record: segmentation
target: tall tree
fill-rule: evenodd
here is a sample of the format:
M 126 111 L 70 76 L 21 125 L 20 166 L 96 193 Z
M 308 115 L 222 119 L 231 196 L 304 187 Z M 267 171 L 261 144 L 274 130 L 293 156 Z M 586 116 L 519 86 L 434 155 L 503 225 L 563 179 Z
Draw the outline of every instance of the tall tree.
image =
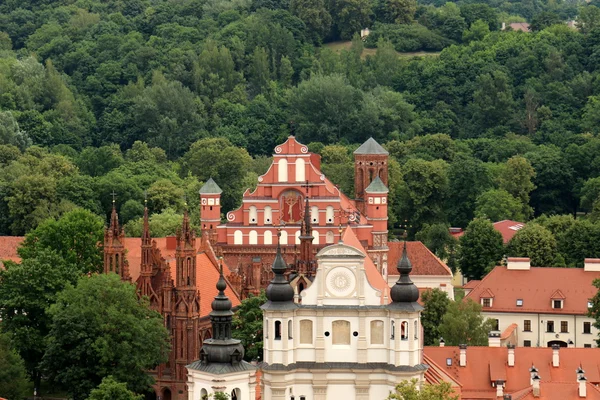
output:
M 148 300 L 138 298 L 135 286 L 120 280 L 117 274 L 101 274 L 81 277 L 75 287 L 69 287 L 59 294 L 56 304 L 51 307 L 52 324 L 48 339 L 48 348 L 43 361 L 44 369 L 50 378 L 66 387 L 75 400 L 86 399 L 92 390 L 101 383 L 104 378 L 111 375 L 117 380 L 127 384 L 128 389 L 140 393 L 145 392 L 153 381 L 146 371 L 166 360 L 170 345 L 168 332 L 164 326 L 162 316 L 157 312 L 149 309 Z
M 481 194 L 477 199 L 475 212 L 475 216 L 479 218 L 488 218 L 493 221 L 501 221 L 507 219 L 519 221 L 524 221 L 523 208 L 523 204 L 504 189 L 491 189 Z
M 492 223 L 488 219 L 475 218 L 467 227 L 464 234 L 459 240 L 460 245 L 458 255 L 459 266 L 464 276 L 474 279 L 480 279 L 495 266 L 500 260 L 503 254 L 503 240 L 501 234 L 495 230 Z
M 482 129 L 494 128 L 508 123 L 514 107 L 514 101 L 512 91 L 512 86 L 508 75 L 500 70 L 496 70 L 490 74 L 486 73 L 477 77 L 476 81 L 475 90 L 473 94 L 473 118 L 476 123 L 475 127 Z
M 0 334 L 0 396 L 9 400 L 19 400 L 24 399 L 27 393 L 28 383 L 23 359 L 19 356 L 11 346 L 11 342 L 7 334 Z
M 339 34 L 341 39 L 346 40 L 350 40 L 352 36 L 360 32 L 364 28 L 369 27 L 371 14 L 371 0 L 332 0 L 330 3 L 330 12 L 335 28 Z
M 449 232 L 449 227 L 447 224 L 439 223 L 437 224 L 425 224 L 421 230 L 415 235 L 415 239 L 420 241 L 431 251 L 438 257 L 443 260 L 454 270 L 456 266 L 456 260 L 455 260 L 458 242 Z
M 448 170 L 449 184 L 448 209 L 449 219 L 452 226 L 457 226 L 464 227 L 474 218 L 475 203 L 480 195 L 492 184 L 488 174 L 488 171 L 483 162 L 472 157 L 460 154 L 450 164 Z
M 443 318 L 447 311 L 450 301 L 447 295 L 447 293 L 437 288 L 427 290 L 420 296 L 424 306 L 424 309 L 421 314 L 421 322 L 424 332 L 424 345 L 426 346 L 435 344 L 440 338 L 440 333 L 439 329 Z
M 137 395 L 128 389 L 126 384 L 117 381 L 111 376 L 103 378 L 101 384 L 96 388 L 92 390 L 87 400 L 140 400 L 144 397 L 141 395 Z
M 263 290 L 258 297 L 250 295 L 248 298 L 244 299 L 234 315 L 232 322 L 233 332 L 233 337 L 240 340 L 244 346 L 245 350 L 245 358 L 249 361 L 256 360 L 263 361 L 263 315 L 261 307 L 266 301 L 266 296 Z
M 306 24 L 309 34 L 317 44 L 320 42 L 329 34 L 331 26 L 332 20 L 331 16 L 325 6 L 324 0 L 290 0 L 290 9 L 291 13 L 299 18 Z
M 519 230 L 508 244 L 506 252 L 508 256 L 525 257 L 530 257 L 531 266 L 538 267 L 547 267 L 552 266 L 557 255 L 557 243 L 555 237 L 549 230 L 538 224 L 531 222 Z
M 494 321 L 483 317 L 481 313 L 482 306 L 471 299 L 467 299 L 460 301 L 454 301 L 450 303 L 439 327 L 439 332 L 445 341 L 446 345 L 457 346 L 460 344 L 465 344 L 473 346 L 487 346 L 489 333 L 493 329 Z
M 498 177 L 500 188 L 505 190 L 514 197 L 519 200 L 522 205 L 522 214 L 527 220 L 532 214 L 533 210 L 529 204 L 530 198 L 530 194 L 535 188 L 533 181 L 536 175 L 535 171 L 530 162 L 525 158 L 521 156 L 513 156 L 506 163 L 506 167 L 502 170 L 502 174 Z

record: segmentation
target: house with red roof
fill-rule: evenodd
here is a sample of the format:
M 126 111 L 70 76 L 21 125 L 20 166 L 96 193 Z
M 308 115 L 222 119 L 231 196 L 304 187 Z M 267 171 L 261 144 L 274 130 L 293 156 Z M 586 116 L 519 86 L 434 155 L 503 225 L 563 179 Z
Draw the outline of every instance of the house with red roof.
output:
M 598 291 L 592 284 L 594 279 L 600 278 L 600 259 L 585 259 L 585 268 L 547 268 L 531 267 L 529 258 L 508 257 L 506 266 L 497 266 L 480 281 L 476 283 L 465 297 L 481 304 L 483 308 L 482 312 L 484 316 L 496 320 L 496 327 L 506 339 L 518 346 L 531 347 L 547 347 L 556 344 L 563 347 L 597 347 L 598 330 L 593 325 L 595 319 L 588 317 L 588 310 L 591 305 L 590 301 Z
M 426 382 L 432 384 L 448 381 L 462 400 L 480 400 L 484 399 L 505 400 L 559 400 L 582 399 L 600 399 L 600 349 L 562 348 L 558 346 L 551 348 L 531 348 L 510 346 L 506 347 L 469 347 L 465 346 L 447 347 L 424 347 L 424 361 L 429 367 L 425 374 Z
M 498 231 L 502 236 L 504 244 L 507 244 L 517 232 L 525 226 L 525 223 L 520 222 L 511 220 L 503 220 L 493 223 L 494 229 Z M 463 235 L 465 231 L 461 228 L 450 228 L 449 233 L 457 239 Z

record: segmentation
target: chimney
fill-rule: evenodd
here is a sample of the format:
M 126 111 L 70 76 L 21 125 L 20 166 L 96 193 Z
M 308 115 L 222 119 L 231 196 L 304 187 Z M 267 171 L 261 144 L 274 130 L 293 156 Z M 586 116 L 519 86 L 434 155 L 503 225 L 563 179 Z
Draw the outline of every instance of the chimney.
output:
M 582 367 L 581 364 L 577 369 L 576 371 L 577 379 L 578 380 L 582 377 L 583 377 L 585 372 Z
M 559 367 L 560 364 L 559 359 L 559 352 L 560 346 L 557 344 L 553 344 L 555 345 L 552 345 L 553 354 L 552 355 L 552 366 L 556 368 Z
M 584 271 L 593 272 L 599 272 L 600 270 L 600 259 L 596 258 L 585 258 L 584 261 Z
M 439 343 L 439 347 L 445 347 L 445 339 L 444 341 L 443 337 L 440 337 Z
M 507 360 L 509 368 L 510 367 L 514 367 L 515 365 L 515 345 L 513 344 L 508 344 L 508 360 Z
M 533 396 L 536 397 L 540 397 L 540 382 L 541 378 L 537 374 L 532 378 L 533 384 Z
M 584 375 L 578 379 L 579 386 L 578 387 L 578 393 L 580 398 L 585 398 L 587 393 L 586 394 L 587 386 L 587 380 Z
M 466 366 L 467 358 L 467 345 L 465 344 L 460 344 L 459 347 L 460 351 L 459 362 L 459 366 L 464 367 Z
M 573 348 L 575 347 L 574 343 L 570 338 L 567 343 L 568 344 L 568 348 Z
M 504 22 L 502 22 L 502 26 L 501 30 L 505 30 L 506 28 L 506 23 Z
M 504 381 L 502 380 L 497 380 L 496 383 L 496 396 L 502 398 L 504 395 L 503 389 L 504 385 Z
M 494 330 L 493 330 L 489 332 L 488 337 L 488 347 L 501 347 L 501 342 L 500 335 L 501 335 L 500 331 Z
M 530 258 L 526 257 L 508 257 L 507 260 L 507 269 L 510 270 L 530 270 Z
M 533 364 L 532 366 L 529 370 L 530 374 L 530 383 L 532 386 L 533 382 L 533 378 L 536 376 L 537 376 L 538 371 L 536 367 Z

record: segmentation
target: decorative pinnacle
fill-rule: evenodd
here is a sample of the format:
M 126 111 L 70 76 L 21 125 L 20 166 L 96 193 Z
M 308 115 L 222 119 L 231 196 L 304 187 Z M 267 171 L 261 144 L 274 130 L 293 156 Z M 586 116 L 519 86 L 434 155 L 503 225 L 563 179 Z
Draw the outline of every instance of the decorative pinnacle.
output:
M 115 204 L 116 199 L 116 195 L 117 195 L 114 190 L 113 190 L 111 194 L 112 196 L 112 203 Z

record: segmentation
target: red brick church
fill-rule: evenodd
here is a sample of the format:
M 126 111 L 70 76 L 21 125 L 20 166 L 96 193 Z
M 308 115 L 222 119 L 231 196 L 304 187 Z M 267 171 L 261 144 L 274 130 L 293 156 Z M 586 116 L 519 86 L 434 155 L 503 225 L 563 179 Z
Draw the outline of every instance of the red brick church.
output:
M 229 279 L 236 291 L 243 298 L 266 287 L 272 278 L 271 265 L 275 257 L 277 231 L 281 231 L 281 243 L 286 261 L 290 267 L 291 279 L 296 280 L 297 293 L 309 285 L 314 272 L 314 256 L 318 250 L 339 240 L 342 228 L 350 226 L 382 275 L 387 276 L 388 245 L 387 240 L 388 152 L 372 138 L 368 140 L 354 152 L 355 168 L 355 199 L 349 198 L 320 171 L 320 155 L 309 152 L 307 147 L 290 135 L 286 142 L 276 147 L 271 166 L 266 173 L 258 178 L 258 185 L 254 191 L 247 190 L 243 195 L 241 207 L 226 214 L 227 223 L 221 223 L 220 187 L 211 179 L 200 189 L 202 230 L 206 233 L 212 243 L 224 257 L 232 272 Z

